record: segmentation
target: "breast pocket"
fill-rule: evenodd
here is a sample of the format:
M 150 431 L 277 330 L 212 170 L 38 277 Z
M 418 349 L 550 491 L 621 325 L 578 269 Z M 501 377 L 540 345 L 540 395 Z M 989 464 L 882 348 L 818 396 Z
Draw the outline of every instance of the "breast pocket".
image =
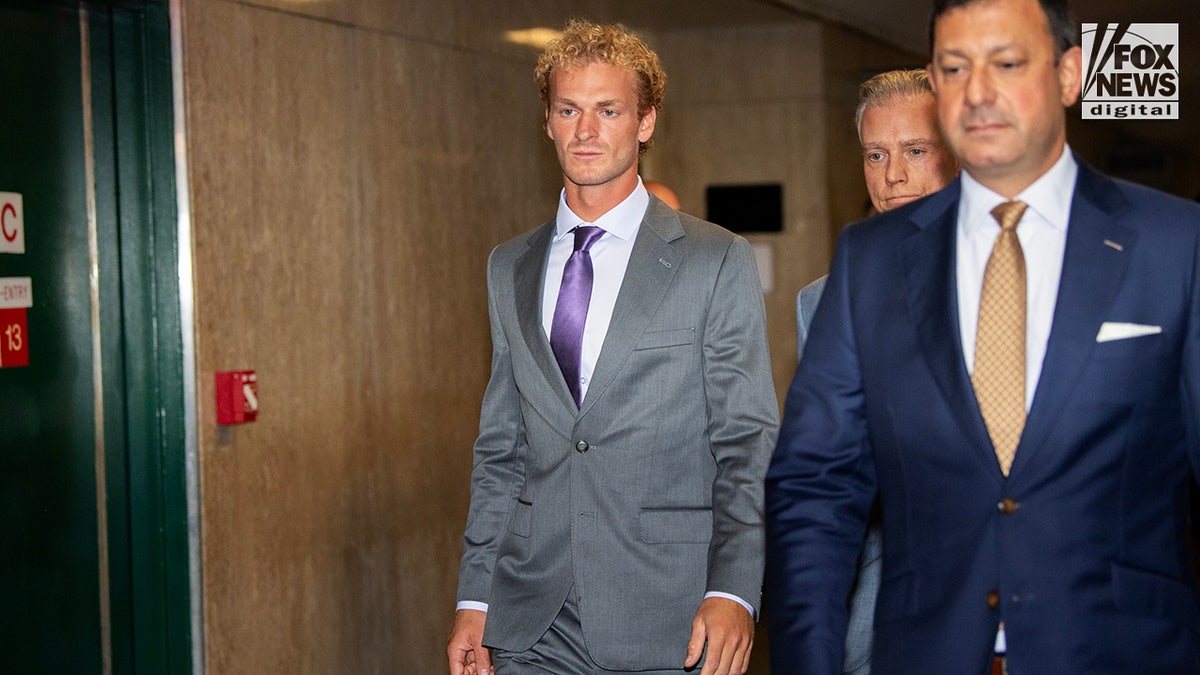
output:
M 636 351 L 691 345 L 695 344 L 695 327 L 688 328 L 646 332 L 635 346 Z
M 1096 344 L 1093 353 L 1094 359 L 1105 361 L 1115 359 L 1139 359 L 1156 357 L 1167 347 L 1166 335 L 1160 333 L 1100 342 Z

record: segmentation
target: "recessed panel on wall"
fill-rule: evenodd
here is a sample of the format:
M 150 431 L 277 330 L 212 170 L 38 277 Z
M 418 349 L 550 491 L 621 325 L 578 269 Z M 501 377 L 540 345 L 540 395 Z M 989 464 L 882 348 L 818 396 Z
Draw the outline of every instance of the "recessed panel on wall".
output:
M 737 233 L 781 232 L 783 223 L 782 186 L 779 182 L 766 184 L 710 185 L 706 189 L 706 219 Z

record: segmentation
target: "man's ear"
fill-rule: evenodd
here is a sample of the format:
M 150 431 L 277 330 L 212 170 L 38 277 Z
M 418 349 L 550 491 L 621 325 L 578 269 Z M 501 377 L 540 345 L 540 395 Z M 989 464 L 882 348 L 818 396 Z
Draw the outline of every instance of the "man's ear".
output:
M 639 142 L 644 143 L 648 141 L 652 136 L 655 128 L 657 109 L 652 107 L 639 121 L 639 129 L 638 138 Z
M 1058 72 L 1061 90 L 1061 102 L 1064 107 L 1070 107 L 1077 101 L 1081 93 L 1082 67 L 1082 52 L 1080 46 L 1073 46 L 1061 55 L 1058 66 Z

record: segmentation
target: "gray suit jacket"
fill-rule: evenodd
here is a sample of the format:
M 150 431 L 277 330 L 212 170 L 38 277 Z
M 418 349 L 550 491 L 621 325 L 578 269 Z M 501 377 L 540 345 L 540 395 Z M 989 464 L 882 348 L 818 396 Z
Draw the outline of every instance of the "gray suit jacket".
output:
M 858 573 L 852 592 L 842 671 L 844 675 L 866 675 L 870 672 L 875 606 L 880 583 L 882 562 L 882 532 L 878 513 L 874 512 L 860 556 Z M 828 279 L 826 274 L 803 288 L 797 295 L 797 319 L 798 355 L 802 357 L 812 319 Z
M 458 599 L 490 603 L 483 644 L 508 651 L 526 651 L 545 633 L 574 584 L 587 649 L 597 665 L 616 670 L 679 668 L 696 610 L 708 590 L 735 594 L 758 607 L 763 569 L 763 480 L 777 432 L 778 414 L 767 349 L 764 303 L 753 255 L 747 241 L 716 226 L 675 211 L 653 197 L 638 234 L 603 346 L 581 409 L 576 408 L 544 332 L 540 313 L 545 266 L 555 223 L 549 222 L 494 249 L 488 264 L 489 309 L 493 346 L 492 375 L 485 393 L 471 479 L 471 500 L 459 577 Z

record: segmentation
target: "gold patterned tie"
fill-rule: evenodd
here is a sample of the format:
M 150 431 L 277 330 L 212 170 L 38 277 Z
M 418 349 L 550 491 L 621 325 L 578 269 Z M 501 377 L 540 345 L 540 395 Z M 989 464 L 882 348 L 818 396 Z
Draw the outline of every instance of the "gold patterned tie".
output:
M 1016 228 L 1027 207 L 1022 201 L 1007 201 L 991 211 L 1001 228 L 985 268 L 979 312 L 972 383 L 1003 474 L 1008 476 L 1025 421 L 1026 277 L 1024 259 Z

